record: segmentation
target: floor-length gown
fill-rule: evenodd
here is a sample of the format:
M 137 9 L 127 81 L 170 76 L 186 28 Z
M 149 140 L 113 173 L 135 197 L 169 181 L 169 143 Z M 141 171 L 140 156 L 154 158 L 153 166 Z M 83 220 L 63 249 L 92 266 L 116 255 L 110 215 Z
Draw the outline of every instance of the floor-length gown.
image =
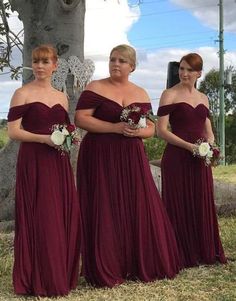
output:
M 62 154 L 56 149 L 45 144 L 29 142 L 22 142 L 19 150 L 17 163 L 16 178 L 15 221 L 14 257 L 13 280 L 15 294 L 43 296 L 56 296 L 68 294 L 70 290 L 75 288 L 78 280 L 80 245 L 81 240 L 80 209 L 72 170 L 68 154 Z M 49 107 L 39 101 L 10 108 L 8 116 L 8 122 L 22 118 L 23 129 L 38 134 L 51 134 L 52 124 L 63 124 L 69 122 L 68 114 L 60 104 Z
M 203 159 L 196 157 L 190 152 L 184 149 L 168 143 L 161 160 L 162 182 L 162 198 L 175 231 L 180 253 L 182 265 L 185 267 L 195 266 L 201 264 L 212 264 L 218 261 L 222 263 L 226 263 L 226 260 L 220 239 L 213 192 L 213 180 L 211 167 L 206 166 Z M 169 119 L 172 131 L 176 135 L 189 142 L 196 143 L 198 139 L 204 139 L 203 131 L 206 119 L 209 118 L 209 109 L 203 104 L 194 107 L 185 102 L 180 102 L 174 104 L 164 105 L 158 109 L 158 116 L 164 116 L 169 114 Z
M 148 160 L 144 150 L 142 139 L 136 137 L 130 138 L 120 134 L 110 133 L 89 133 L 85 135 L 80 147 L 77 172 L 79 197 L 81 202 L 81 212 L 84 235 L 84 242 L 82 252 L 83 274 L 89 283 L 96 286 L 106 286 L 111 287 L 122 283 L 127 279 L 138 279 L 145 282 L 167 277 L 172 278 L 179 272 L 179 257 L 174 233 L 154 182 L 150 169 Z M 101 120 L 115 123 L 120 122 L 120 117 L 123 107 L 114 101 L 87 90 L 82 93 L 77 105 L 78 110 L 95 108 L 94 116 Z M 150 103 L 136 103 L 136 105 L 151 107 Z

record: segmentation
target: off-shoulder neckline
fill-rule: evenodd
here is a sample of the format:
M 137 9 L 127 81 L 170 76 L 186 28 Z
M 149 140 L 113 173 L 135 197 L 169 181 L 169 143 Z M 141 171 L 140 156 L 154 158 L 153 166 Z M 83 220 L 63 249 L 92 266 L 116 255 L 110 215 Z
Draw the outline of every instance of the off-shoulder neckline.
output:
M 185 104 L 193 109 L 195 109 L 200 106 L 202 105 L 203 106 L 208 110 L 209 110 L 206 106 L 205 104 L 201 103 L 197 104 L 195 107 L 190 104 L 186 102 L 175 102 L 177 103 L 173 103 L 161 106 L 159 108 L 171 106 L 174 106 L 180 104 Z
M 21 107 L 28 106 L 35 104 L 40 104 L 48 108 L 48 109 L 52 109 L 57 106 L 59 106 L 65 110 L 63 111 L 66 111 L 67 112 L 65 108 L 59 103 L 57 103 L 50 107 L 50 106 L 42 102 L 38 101 L 33 101 L 35 102 L 31 102 L 20 105 L 14 106 L 9 109 L 13 108 L 17 108 Z
M 94 94 L 105 99 L 106 100 L 107 100 L 117 105 L 122 108 L 126 108 L 131 105 L 136 104 L 148 104 L 152 105 L 151 104 L 150 102 L 139 102 L 135 101 L 137 102 L 134 101 L 129 104 L 125 106 L 122 105 L 114 100 L 113 100 L 102 95 L 90 90 L 85 90 L 82 92 L 89 92 Z

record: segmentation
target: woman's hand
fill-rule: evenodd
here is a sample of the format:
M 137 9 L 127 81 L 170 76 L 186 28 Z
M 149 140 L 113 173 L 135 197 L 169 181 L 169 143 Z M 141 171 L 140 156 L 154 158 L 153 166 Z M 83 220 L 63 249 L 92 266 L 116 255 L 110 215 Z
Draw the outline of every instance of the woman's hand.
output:
M 42 143 L 44 143 L 52 147 L 57 148 L 57 145 L 54 144 L 51 139 L 51 135 L 42 135 Z
M 118 134 L 122 134 L 127 137 L 137 137 L 140 131 L 140 129 L 136 129 L 128 125 L 128 124 L 124 122 L 120 122 L 115 124 L 114 125 L 114 132 Z
M 149 121 L 147 121 L 147 127 L 143 128 L 135 128 L 131 126 L 127 123 L 123 122 L 112 124 L 112 132 L 115 133 L 124 135 L 126 137 L 134 138 L 132 137 L 147 138 L 151 137 L 154 135 L 155 129 L 153 122 Z
M 196 151 L 198 147 L 194 144 L 192 143 L 188 143 L 187 141 L 188 145 L 187 144 L 186 149 L 190 151 L 191 153 L 195 153 L 193 152 Z
M 125 122 L 120 122 L 112 124 L 113 131 L 111 132 L 118 134 L 124 134 L 125 127 L 127 126 Z
M 130 127 L 130 126 L 126 124 L 123 131 L 123 135 L 127 137 L 138 137 L 140 133 L 140 128 L 136 128 Z
M 119 122 L 114 124 L 114 133 L 119 134 L 121 134 L 127 137 L 137 137 L 140 129 L 136 129 L 132 127 L 125 122 Z

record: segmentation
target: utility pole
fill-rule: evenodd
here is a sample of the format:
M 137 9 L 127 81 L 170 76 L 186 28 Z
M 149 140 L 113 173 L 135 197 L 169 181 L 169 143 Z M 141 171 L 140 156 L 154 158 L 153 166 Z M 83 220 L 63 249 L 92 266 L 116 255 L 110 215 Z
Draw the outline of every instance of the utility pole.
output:
M 222 153 L 223 158 L 221 162 L 222 165 L 225 165 L 225 113 L 224 92 L 224 32 L 223 11 L 223 0 L 219 0 L 219 79 L 220 77 L 219 98 L 220 105 L 219 107 L 220 111 L 219 118 L 219 129 L 220 145 L 221 155 Z

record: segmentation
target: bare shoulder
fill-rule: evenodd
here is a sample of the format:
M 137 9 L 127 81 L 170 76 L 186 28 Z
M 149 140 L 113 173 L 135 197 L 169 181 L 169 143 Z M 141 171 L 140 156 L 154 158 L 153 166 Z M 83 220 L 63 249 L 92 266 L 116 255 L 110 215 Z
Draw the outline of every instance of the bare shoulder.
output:
M 11 99 L 10 107 L 26 104 L 27 97 L 29 92 L 29 86 L 27 83 L 26 85 L 15 90 L 15 91 Z
M 54 93 L 55 93 L 53 97 L 54 97 L 55 101 L 56 102 L 62 103 L 61 104 L 66 110 L 68 110 L 68 96 L 63 92 L 59 91 L 55 89 L 54 88 Z
M 199 95 L 201 99 L 201 101 L 208 109 L 209 107 L 209 101 L 207 95 L 201 92 L 199 92 Z
M 165 89 L 162 93 L 160 99 L 159 105 L 161 106 L 171 104 L 173 103 L 176 96 L 177 92 L 175 87 L 171 87 L 173 88 Z
M 85 90 L 88 90 L 93 92 L 98 93 L 101 91 L 103 84 L 104 86 L 105 79 L 100 79 L 102 80 L 94 80 L 89 83 L 85 88 Z
M 54 88 L 54 92 L 57 98 L 61 99 L 62 100 L 67 100 L 67 95 L 65 93 L 58 90 Z
M 142 102 L 150 102 L 150 98 L 146 90 L 143 88 L 133 83 L 130 83 L 129 92 L 132 94 L 135 99 L 138 99 Z

